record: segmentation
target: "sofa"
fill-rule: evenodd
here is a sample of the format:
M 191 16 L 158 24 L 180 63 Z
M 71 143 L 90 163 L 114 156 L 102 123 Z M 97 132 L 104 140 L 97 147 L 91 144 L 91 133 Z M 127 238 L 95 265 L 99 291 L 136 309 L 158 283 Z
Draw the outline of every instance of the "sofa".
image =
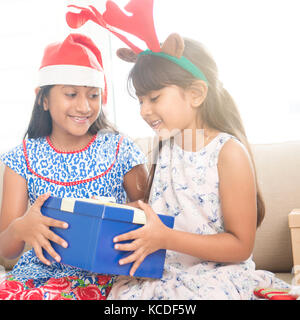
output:
M 276 274 L 278 278 L 292 284 L 294 279 L 293 268 L 293 259 L 291 237 L 288 222 L 288 216 L 291 211 L 296 208 L 300 208 L 300 141 L 266 144 L 255 144 L 251 145 L 256 166 L 258 181 L 264 198 L 266 209 L 266 213 L 265 218 L 262 224 L 258 229 L 253 254 L 253 258 L 256 264 L 256 269 L 267 270 Z M 152 157 L 151 151 L 153 143 L 152 138 L 143 138 L 135 140 L 145 154 L 148 158 L 148 165 L 150 165 Z M 7 271 L 11 269 L 18 259 L 8 260 L 0 256 L 0 263 Z M 0 205 L 2 198 L 2 178 L 4 169 L 4 165 L 0 163 Z M 30 249 L 26 245 L 25 250 Z

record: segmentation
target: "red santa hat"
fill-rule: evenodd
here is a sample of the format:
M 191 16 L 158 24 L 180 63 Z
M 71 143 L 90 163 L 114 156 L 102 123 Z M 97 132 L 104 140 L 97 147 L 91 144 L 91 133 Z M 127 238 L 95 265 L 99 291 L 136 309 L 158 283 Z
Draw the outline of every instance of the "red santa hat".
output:
M 107 89 L 106 84 L 106 80 L 103 68 L 101 52 L 96 46 L 91 39 L 84 35 L 78 34 L 71 34 L 62 42 L 52 43 L 46 47 L 39 71 L 38 86 L 53 85 L 72 85 L 98 87 L 103 89 L 103 103 L 106 103 Z

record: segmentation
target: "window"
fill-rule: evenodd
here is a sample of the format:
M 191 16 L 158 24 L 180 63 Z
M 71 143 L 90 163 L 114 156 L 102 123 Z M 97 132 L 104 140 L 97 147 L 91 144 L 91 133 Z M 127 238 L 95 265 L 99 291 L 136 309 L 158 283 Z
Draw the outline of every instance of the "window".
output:
M 212 0 L 206 1 L 184 0 L 155 0 L 154 14 L 157 33 L 161 42 L 172 32 L 177 32 L 184 36 L 192 37 L 204 43 L 212 53 L 219 67 L 221 80 L 237 102 L 251 143 L 266 143 L 300 139 L 300 95 L 298 75 L 300 74 L 300 45 L 298 33 L 300 29 L 300 22 L 298 18 L 298 0 Z M 138 102 L 127 93 L 127 76 L 131 66 L 117 58 L 115 54 L 116 49 L 125 45 L 117 39 L 109 35 L 107 31 L 90 22 L 78 30 L 71 30 L 65 22 L 65 14 L 68 4 L 88 5 L 93 4 L 98 10 L 103 12 L 105 1 L 95 0 L 53 0 L 49 1 L 29 0 L 2 0 L 0 6 L 0 30 L 1 40 L 0 63 L 0 152 L 5 151 L 21 142 L 29 121 L 34 100 L 34 93 L 37 71 L 41 60 L 44 47 L 51 42 L 64 39 L 69 32 L 86 33 L 98 44 L 103 54 L 104 66 L 108 75 L 109 95 L 107 110 L 109 117 L 121 131 L 134 138 L 154 135 L 140 117 Z M 122 7 L 130 0 L 114 0 Z

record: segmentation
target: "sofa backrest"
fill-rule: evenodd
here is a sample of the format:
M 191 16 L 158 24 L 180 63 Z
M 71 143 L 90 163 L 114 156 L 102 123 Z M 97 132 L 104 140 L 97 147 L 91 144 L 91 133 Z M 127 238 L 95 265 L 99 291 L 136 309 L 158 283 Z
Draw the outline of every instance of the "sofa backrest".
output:
M 259 184 L 264 198 L 266 209 L 266 213 L 265 218 L 261 226 L 257 231 L 256 242 L 254 252 L 254 259 L 258 269 L 266 269 L 276 272 L 291 272 L 293 265 L 291 242 L 290 231 L 288 225 L 288 215 L 294 208 L 300 208 L 300 140 L 293 142 L 289 142 L 272 144 L 256 145 L 252 146 Z
M 266 210 L 265 218 L 261 226 L 258 228 L 253 256 L 257 269 L 268 270 L 274 272 L 291 272 L 293 264 L 290 236 L 290 232 L 288 226 L 288 215 L 291 210 L 295 208 L 300 208 L 300 141 L 292 142 L 255 145 L 251 145 L 256 166 L 258 180 L 262 193 L 265 202 Z M 148 164 L 150 166 L 152 159 L 152 149 L 153 143 L 151 139 L 143 138 L 135 141 L 150 160 Z M 2 179 L 4 165 L 0 163 L 0 206 L 2 198 Z M 8 268 L 17 260 L 7 261 L 0 258 L 0 265 L 2 264 Z

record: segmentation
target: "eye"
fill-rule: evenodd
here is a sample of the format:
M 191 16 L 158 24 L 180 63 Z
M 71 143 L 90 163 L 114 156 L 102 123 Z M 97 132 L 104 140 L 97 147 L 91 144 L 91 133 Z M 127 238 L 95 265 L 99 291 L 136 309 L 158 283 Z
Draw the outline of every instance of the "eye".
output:
M 142 98 L 138 98 L 138 99 L 140 106 L 143 104 L 143 99 Z
M 77 93 L 75 92 L 67 92 L 64 94 L 68 97 L 73 98 L 75 97 Z
M 93 93 L 88 96 L 92 99 L 98 99 L 99 97 L 99 93 Z
M 89 99 L 96 100 L 99 98 L 101 90 L 100 90 L 96 88 L 92 89 L 87 92 L 88 96 Z
M 150 102 L 154 103 L 155 102 L 157 101 L 160 96 L 161 95 L 156 95 L 158 96 L 150 97 Z

